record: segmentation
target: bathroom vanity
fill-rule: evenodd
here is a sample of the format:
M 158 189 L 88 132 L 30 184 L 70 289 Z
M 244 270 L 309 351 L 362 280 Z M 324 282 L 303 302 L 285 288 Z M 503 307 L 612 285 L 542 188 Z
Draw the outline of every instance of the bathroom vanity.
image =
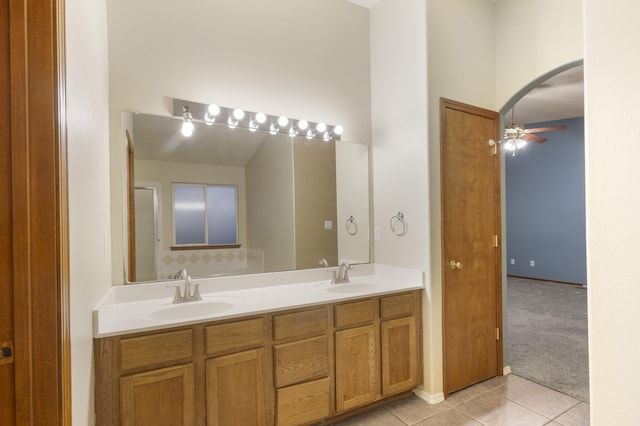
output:
M 111 294 L 94 310 L 97 425 L 178 425 L 302 425 L 343 417 L 363 407 L 402 395 L 422 383 L 422 278 L 420 273 L 377 265 L 362 265 L 362 275 L 345 284 L 331 284 L 326 280 L 293 283 L 297 278 L 287 273 L 263 276 L 262 285 L 238 289 L 237 283 L 223 281 L 200 285 L 204 301 L 173 305 L 168 298 L 142 298 L 143 289 L 121 289 L 120 294 Z M 153 291 L 171 293 L 155 284 Z M 278 285 L 271 283 L 288 281 L 292 283 Z M 272 307 L 266 308 L 267 294 Z

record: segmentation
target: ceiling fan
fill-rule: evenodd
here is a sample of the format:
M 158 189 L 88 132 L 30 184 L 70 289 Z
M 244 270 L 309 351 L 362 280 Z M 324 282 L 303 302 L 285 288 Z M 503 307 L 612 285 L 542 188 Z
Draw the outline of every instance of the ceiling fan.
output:
M 519 124 L 515 124 L 514 119 L 514 113 L 515 107 L 511 109 L 512 115 L 512 122 L 510 126 L 506 127 L 504 131 L 505 149 L 513 151 L 514 155 L 516 150 L 525 146 L 527 142 L 543 143 L 549 139 L 535 134 L 558 130 L 564 130 L 568 128 L 566 125 L 551 126 L 525 129 L 524 126 Z

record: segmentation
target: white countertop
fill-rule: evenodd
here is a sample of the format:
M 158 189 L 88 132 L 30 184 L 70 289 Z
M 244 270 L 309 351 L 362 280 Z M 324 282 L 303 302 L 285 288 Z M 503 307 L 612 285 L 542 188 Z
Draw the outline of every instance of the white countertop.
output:
M 194 279 L 193 283 L 198 284 L 203 301 L 172 304 L 174 288 L 167 288 L 168 281 L 111 287 L 93 312 L 94 337 L 99 338 L 232 318 L 281 310 L 304 307 L 424 288 L 422 271 L 375 264 L 353 265 L 349 273 L 351 283 L 330 285 L 331 273 L 336 267 L 307 270 L 200 279 Z

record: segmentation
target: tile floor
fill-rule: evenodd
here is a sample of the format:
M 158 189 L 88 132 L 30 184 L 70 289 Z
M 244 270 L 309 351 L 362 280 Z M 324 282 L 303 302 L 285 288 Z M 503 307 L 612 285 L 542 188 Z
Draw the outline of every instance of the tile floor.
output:
M 396 401 L 334 424 L 337 426 L 429 426 L 433 425 L 452 426 L 465 425 L 507 426 L 561 425 L 566 426 L 589 425 L 589 404 L 576 399 L 511 374 L 511 375 L 494 378 L 454 393 L 442 403 L 431 405 L 415 396 Z

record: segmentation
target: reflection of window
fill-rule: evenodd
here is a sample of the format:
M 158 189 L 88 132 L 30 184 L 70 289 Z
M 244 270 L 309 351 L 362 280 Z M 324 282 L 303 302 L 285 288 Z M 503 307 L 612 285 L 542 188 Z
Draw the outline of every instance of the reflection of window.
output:
M 231 186 L 187 184 L 173 184 L 173 213 L 176 245 L 237 245 L 237 187 Z

